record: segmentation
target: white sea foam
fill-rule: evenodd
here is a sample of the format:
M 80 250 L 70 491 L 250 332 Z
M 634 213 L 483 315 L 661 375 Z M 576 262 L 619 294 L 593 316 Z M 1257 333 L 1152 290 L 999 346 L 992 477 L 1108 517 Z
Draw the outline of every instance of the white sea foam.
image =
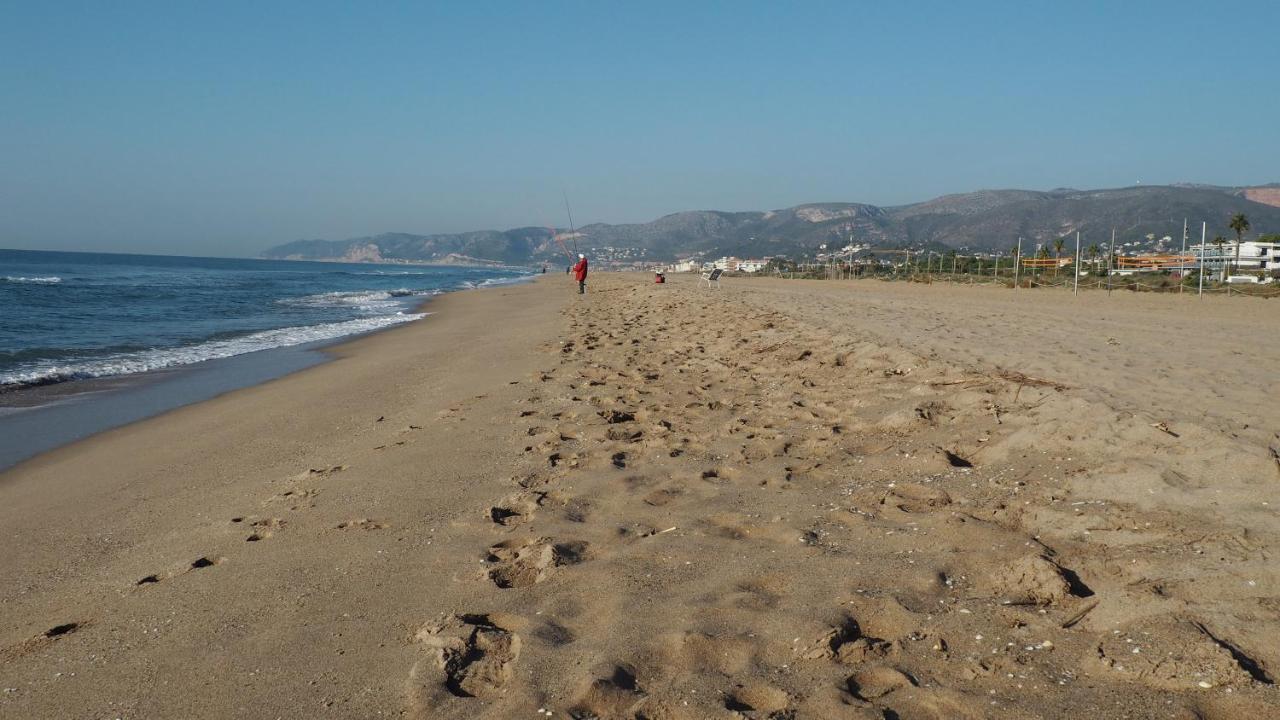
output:
M 307 307 L 352 307 L 368 312 L 384 313 L 401 306 L 402 298 L 431 294 L 431 291 L 415 291 L 403 288 L 389 291 L 337 291 L 279 300 L 280 304 Z
M 489 278 L 479 283 L 477 287 L 487 287 L 503 285 L 515 284 L 532 280 L 535 276 L 531 274 L 513 277 L 499 278 Z
M 528 281 L 533 279 L 533 275 L 500 278 L 490 278 L 478 281 L 466 280 L 462 281 L 461 286 L 466 289 L 473 289 L 496 286 L 514 284 Z
M 62 278 L 57 276 L 36 276 L 32 277 L 12 276 L 5 276 L 3 279 L 8 282 L 16 283 L 39 284 L 56 284 L 62 282 Z
M 388 290 L 335 291 L 279 300 L 279 304 L 304 307 L 353 307 L 364 312 L 380 314 L 405 307 L 403 299 L 407 297 L 421 297 L 437 295 L 446 291 L 445 289 L 423 290 L 411 290 L 407 288 Z M 478 281 L 464 280 L 459 283 L 460 288 L 471 289 L 516 283 L 532 279 L 533 275 L 502 278 L 490 278 Z
M 418 319 L 426 314 L 399 313 L 377 317 L 363 318 L 341 322 L 263 331 L 232 339 L 212 341 L 190 346 L 158 349 L 116 355 L 63 365 L 45 364 L 25 368 L 12 373 L 0 375 L 0 385 L 40 385 L 80 379 L 137 373 L 250 353 L 270 349 L 332 339 L 382 328 Z

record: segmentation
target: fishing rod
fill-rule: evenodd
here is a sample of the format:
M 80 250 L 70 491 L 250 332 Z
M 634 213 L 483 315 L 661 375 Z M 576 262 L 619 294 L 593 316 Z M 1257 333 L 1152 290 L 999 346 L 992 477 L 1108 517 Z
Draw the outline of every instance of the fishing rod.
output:
M 567 195 L 567 191 L 562 190 L 562 192 L 570 226 L 570 236 L 573 242 L 574 249 L 574 253 L 577 254 L 578 250 L 576 242 L 576 233 Z
M 569 251 L 567 247 L 564 243 L 560 233 L 554 228 L 548 225 L 546 229 L 547 229 L 551 236 L 561 248 L 568 258 L 572 261 L 574 257 Z

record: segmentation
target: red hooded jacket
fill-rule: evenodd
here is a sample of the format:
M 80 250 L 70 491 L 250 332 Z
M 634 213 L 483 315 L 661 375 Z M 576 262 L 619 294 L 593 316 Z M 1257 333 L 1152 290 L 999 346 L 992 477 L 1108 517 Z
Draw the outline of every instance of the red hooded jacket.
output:
M 588 270 L 588 263 L 586 258 L 581 258 L 572 268 L 575 280 L 579 282 L 585 281 Z

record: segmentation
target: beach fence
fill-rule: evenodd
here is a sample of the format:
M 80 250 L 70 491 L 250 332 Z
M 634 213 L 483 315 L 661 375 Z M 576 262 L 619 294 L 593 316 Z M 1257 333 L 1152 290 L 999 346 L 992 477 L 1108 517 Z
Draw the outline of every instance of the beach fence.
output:
M 1129 256 L 1091 252 L 1076 246 L 1068 256 L 1060 251 L 1048 257 L 1043 249 L 1034 257 L 1023 256 L 1019 248 L 1008 254 L 969 254 L 890 250 L 873 250 L 857 260 L 851 257 L 825 262 L 796 264 L 784 277 L 835 280 L 873 280 L 996 286 L 1014 289 L 1055 288 L 1073 291 L 1094 290 L 1192 294 L 1201 297 L 1207 295 L 1239 295 L 1261 297 L 1280 297 L 1280 281 L 1273 281 L 1257 272 L 1245 276 L 1232 275 L 1233 282 L 1221 282 L 1221 266 L 1232 261 L 1228 255 L 1173 253 Z

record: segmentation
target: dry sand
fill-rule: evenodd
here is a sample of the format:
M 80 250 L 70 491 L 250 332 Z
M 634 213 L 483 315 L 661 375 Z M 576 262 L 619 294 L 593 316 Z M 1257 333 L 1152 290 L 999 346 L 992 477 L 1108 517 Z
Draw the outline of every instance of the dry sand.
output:
M 1274 368 L 1280 356 L 1280 320 L 1266 300 L 1065 293 L 880 283 L 727 280 L 723 291 L 698 290 L 691 277 L 653 286 L 643 275 L 597 275 L 582 299 L 558 276 L 529 285 L 455 294 L 433 302 L 428 320 L 343 345 L 335 362 L 101 435 L 0 474 L 0 689 L 2 718 L 336 717 L 557 718 L 1231 718 L 1280 716 L 1280 570 L 1272 559 L 1280 532 Z

